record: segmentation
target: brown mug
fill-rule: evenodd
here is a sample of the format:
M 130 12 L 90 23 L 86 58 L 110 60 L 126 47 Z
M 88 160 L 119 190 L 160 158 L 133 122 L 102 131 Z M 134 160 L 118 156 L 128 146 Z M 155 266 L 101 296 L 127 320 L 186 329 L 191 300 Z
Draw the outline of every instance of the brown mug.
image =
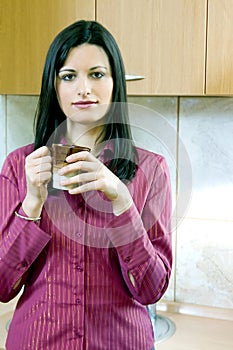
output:
M 71 176 L 77 175 L 77 172 L 64 176 L 59 175 L 58 172 L 61 168 L 69 164 L 69 163 L 66 162 L 66 158 L 70 155 L 81 151 L 86 151 L 90 152 L 91 150 L 90 148 L 81 146 L 72 145 L 56 144 L 52 144 L 51 152 L 52 154 L 52 176 L 53 188 L 64 190 L 68 190 L 72 188 L 77 187 L 77 185 L 65 186 L 60 185 L 60 181 L 68 176 L 69 177 L 73 177 Z

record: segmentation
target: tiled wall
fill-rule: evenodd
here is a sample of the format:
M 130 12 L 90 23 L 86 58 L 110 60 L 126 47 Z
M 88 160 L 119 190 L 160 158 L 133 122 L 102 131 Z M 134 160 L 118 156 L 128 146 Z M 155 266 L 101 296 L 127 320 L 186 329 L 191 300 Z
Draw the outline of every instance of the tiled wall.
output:
M 169 287 L 164 299 L 203 305 L 220 307 L 233 309 L 233 199 L 233 98 L 227 98 L 203 97 L 199 98 L 189 97 L 185 98 L 171 97 L 130 97 L 130 114 L 134 137 L 137 144 L 162 154 L 166 157 L 170 169 L 173 194 L 173 222 L 174 264 L 173 273 Z M 33 118 L 38 97 L 26 96 L 0 96 L 0 136 L 2 143 L 0 150 L 0 166 L 8 152 L 19 146 L 33 141 Z M 177 179 L 177 169 L 179 175 Z
M 184 221 L 178 230 L 177 239 L 176 291 L 177 300 L 200 304 L 217 306 L 229 308 L 233 308 L 233 188 L 233 98 L 187 98 L 180 101 L 180 135 L 184 142 L 192 164 L 192 200 Z

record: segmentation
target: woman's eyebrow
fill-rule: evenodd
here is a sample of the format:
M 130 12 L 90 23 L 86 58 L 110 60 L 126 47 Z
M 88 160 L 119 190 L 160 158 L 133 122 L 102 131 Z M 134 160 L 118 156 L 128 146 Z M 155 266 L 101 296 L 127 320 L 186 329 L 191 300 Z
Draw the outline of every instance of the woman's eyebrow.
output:
M 108 70 L 108 68 L 104 66 L 100 65 L 92 67 L 91 66 L 90 70 L 94 70 L 100 68 L 104 68 L 102 69 Z
M 76 70 L 71 68 L 61 68 L 59 71 L 59 73 L 64 71 L 68 72 L 66 71 L 71 72 L 76 72 Z M 100 68 L 107 70 L 108 70 L 108 68 L 104 66 L 100 65 L 96 65 L 98 66 L 91 67 L 90 70 L 90 71 L 93 70 Z
M 59 71 L 59 73 L 65 71 L 72 72 L 76 72 L 76 70 L 75 69 L 67 68 L 61 68 Z

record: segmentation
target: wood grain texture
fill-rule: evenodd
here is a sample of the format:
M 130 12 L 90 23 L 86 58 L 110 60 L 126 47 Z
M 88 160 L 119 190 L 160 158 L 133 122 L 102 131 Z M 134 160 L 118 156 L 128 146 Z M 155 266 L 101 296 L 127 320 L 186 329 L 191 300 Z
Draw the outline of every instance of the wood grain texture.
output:
M 233 1 L 225 0 L 208 0 L 208 35 L 207 40 L 208 44 L 207 49 L 207 59 L 206 92 L 209 95 L 233 95 L 233 25 L 232 27 L 233 19 Z
M 125 63 L 127 74 L 139 74 L 147 77 L 143 80 L 134 82 L 128 82 L 128 94 L 147 95 L 202 95 L 204 91 L 205 67 L 206 23 L 206 0 L 191 1 L 183 0 L 148 0 L 144 2 L 140 0 L 102 0 L 97 2 L 97 12 L 96 16 L 97 20 L 104 24 L 113 34 L 119 44 Z
M 47 51 L 51 42 L 57 33 L 66 26 L 79 19 L 95 19 L 95 0 L 32 0 L 26 0 L 22 1 L 12 0 L 1 0 L 0 5 L 0 40 L 1 44 L 0 57 L 0 94 L 24 94 L 35 95 L 39 94 L 43 67 Z

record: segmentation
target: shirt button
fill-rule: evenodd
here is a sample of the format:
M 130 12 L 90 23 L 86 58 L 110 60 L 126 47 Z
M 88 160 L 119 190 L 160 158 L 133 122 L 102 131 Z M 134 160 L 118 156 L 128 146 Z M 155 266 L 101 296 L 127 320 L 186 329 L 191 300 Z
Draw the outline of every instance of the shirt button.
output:
M 84 271 L 83 270 L 82 266 L 78 265 L 76 265 L 76 269 L 80 272 Z
M 76 237 L 80 238 L 82 235 L 79 231 L 77 234 L 76 232 Z
M 17 265 L 16 269 L 19 270 L 21 270 L 27 267 L 27 263 L 26 262 L 22 262 L 22 264 L 21 265 Z
M 76 299 L 76 304 L 79 305 L 81 304 L 81 300 L 79 299 L 80 298 Z
M 82 338 L 83 336 L 81 333 L 77 332 L 76 331 L 76 335 L 78 338 Z
M 130 262 L 131 258 L 130 256 L 129 256 L 125 258 L 125 262 L 127 263 Z

